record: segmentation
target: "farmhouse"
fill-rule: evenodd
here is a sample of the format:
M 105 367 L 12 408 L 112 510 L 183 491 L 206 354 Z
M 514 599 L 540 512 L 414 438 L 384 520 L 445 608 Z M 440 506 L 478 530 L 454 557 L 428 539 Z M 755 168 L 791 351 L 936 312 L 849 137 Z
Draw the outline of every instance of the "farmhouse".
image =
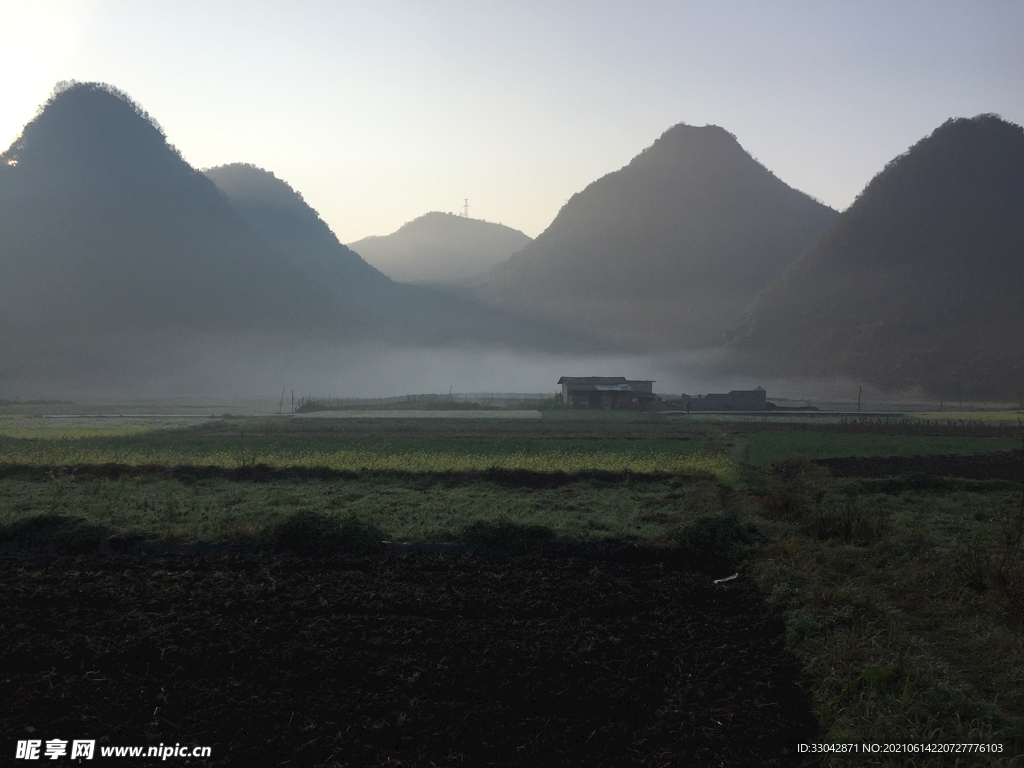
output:
M 628 380 L 623 377 L 561 377 L 558 382 L 562 389 L 561 394 L 562 401 L 571 408 L 647 410 L 660 400 L 652 391 L 653 381 L 641 380 Z

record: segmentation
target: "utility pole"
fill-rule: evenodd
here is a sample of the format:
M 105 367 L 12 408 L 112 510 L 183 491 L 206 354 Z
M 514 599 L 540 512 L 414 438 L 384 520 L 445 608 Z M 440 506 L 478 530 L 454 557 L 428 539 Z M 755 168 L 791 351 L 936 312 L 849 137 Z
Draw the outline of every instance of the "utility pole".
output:
M 861 410 L 861 399 L 862 385 L 859 385 L 858 391 L 857 412 L 859 413 Z
M 469 206 L 468 202 L 468 198 L 466 198 L 465 200 L 464 198 L 463 212 L 463 216 L 464 218 L 468 218 L 468 210 Z

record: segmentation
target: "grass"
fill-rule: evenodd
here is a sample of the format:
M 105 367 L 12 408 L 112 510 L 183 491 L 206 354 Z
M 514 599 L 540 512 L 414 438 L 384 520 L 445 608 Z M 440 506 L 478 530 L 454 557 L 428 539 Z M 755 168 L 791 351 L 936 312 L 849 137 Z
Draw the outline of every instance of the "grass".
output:
M 145 477 L 80 480 L 66 474 L 45 482 L 7 477 L 0 481 L 0 526 L 38 514 L 76 517 L 117 530 L 142 532 L 147 536 L 176 540 L 226 541 L 258 538 L 297 510 L 338 518 L 358 518 L 376 526 L 386 538 L 396 540 L 453 540 L 481 521 L 506 520 L 521 525 L 547 527 L 557 538 L 581 540 L 616 540 L 666 543 L 674 531 L 689 521 L 721 510 L 720 485 L 714 480 L 643 479 L 575 480 L 549 487 L 519 487 L 488 480 L 449 481 L 411 476 L 365 476 L 344 480 L 294 480 L 243 482 L 221 479 L 190 481 Z
M 894 495 L 866 492 L 807 464 L 759 474 L 754 483 L 760 498 L 750 510 L 768 536 L 768 541 L 750 553 L 746 566 L 786 618 L 788 642 L 813 677 L 813 695 L 829 742 L 911 743 L 983 742 L 1004 744 L 1005 753 L 995 756 L 908 756 L 871 763 L 887 765 L 1019 765 L 1024 757 L 1024 611 L 1020 610 L 1024 578 L 1024 562 L 1018 561 L 1000 580 L 995 569 L 1009 529 L 1024 518 L 1023 489 L 1008 490 L 998 485 L 988 492 L 905 491 Z M 863 765 L 863 757 L 830 756 L 827 763 L 834 766 Z
M 917 427 L 886 422 L 851 433 L 842 425 L 662 418 L 638 414 L 561 412 L 528 422 L 219 419 L 189 429 L 65 434 L 2 432 L 0 439 L 0 541 L 50 538 L 65 546 L 87 545 L 111 531 L 172 540 L 261 541 L 317 553 L 342 546 L 371 546 L 382 539 L 515 541 L 528 536 L 558 540 L 631 542 L 681 549 L 699 561 L 702 551 L 728 552 L 743 577 L 754 578 L 785 619 L 787 644 L 807 668 L 824 741 L 895 743 L 1003 743 L 1002 755 L 872 757 L 872 765 L 1020 765 L 1024 760 L 1024 554 L 1008 559 L 1016 524 L 1024 525 L 1024 466 L 1019 483 L 962 479 L 838 478 L 803 457 L 918 455 L 1005 451 L 1021 447 L 1020 437 L 978 437 L 975 424 L 944 425 L 944 434 L 923 434 Z M 213 466 L 229 470 L 258 464 L 281 468 L 330 468 L 350 474 L 262 480 L 131 470 L 135 467 Z M 830 755 L 826 765 L 865 765 L 864 758 Z M 110 476 L 87 468 L 110 463 L 125 465 Z M 44 469 L 25 473 L 11 465 Z

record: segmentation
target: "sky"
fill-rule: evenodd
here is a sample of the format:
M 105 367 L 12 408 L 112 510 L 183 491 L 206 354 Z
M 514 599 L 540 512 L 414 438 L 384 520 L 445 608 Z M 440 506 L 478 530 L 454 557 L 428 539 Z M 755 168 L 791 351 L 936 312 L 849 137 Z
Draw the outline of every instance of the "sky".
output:
M 231 162 L 252 162 L 292 184 L 321 215 L 343 243 L 393 232 L 404 223 L 432 210 L 458 212 L 467 197 L 470 216 L 512 226 L 534 237 L 545 229 L 569 197 L 605 174 L 616 171 L 675 123 L 720 125 L 735 135 L 743 147 L 785 182 L 842 211 L 884 165 L 950 117 L 992 112 L 1024 125 L 1024 2 L 989 0 L 962 2 L 891 0 L 733 2 L 425 0 L 421 2 L 275 2 L 220 0 L 0 0 L 0 146 L 8 147 L 60 80 L 101 81 L 125 91 L 156 119 L 187 161 L 199 169 Z

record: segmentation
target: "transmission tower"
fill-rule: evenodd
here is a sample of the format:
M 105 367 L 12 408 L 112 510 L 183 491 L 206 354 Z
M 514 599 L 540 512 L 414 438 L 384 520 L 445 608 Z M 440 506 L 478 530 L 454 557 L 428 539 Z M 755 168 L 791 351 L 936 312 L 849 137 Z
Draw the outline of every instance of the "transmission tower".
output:
M 464 218 L 468 218 L 468 208 L 469 210 L 468 198 L 464 199 L 463 212 L 463 214 L 462 214 Z

